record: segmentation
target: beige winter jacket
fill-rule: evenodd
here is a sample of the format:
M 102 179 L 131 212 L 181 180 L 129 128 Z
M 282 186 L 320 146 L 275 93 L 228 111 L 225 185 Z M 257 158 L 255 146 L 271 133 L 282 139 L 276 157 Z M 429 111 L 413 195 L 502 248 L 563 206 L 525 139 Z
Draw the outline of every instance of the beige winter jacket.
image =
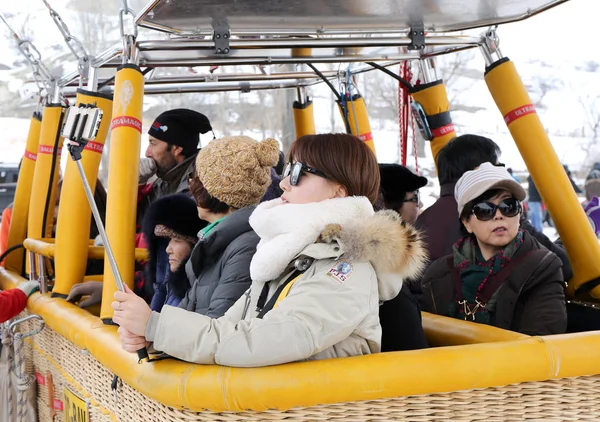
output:
M 147 324 L 145 336 L 150 341 L 154 341 L 154 347 L 170 355 L 190 362 L 240 367 L 254 367 L 272 365 L 302 360 L 362 355 L 380 352 L 381 332 L 378 315 L 380 302 L 397 296 L 402 284 L 402 278 L 414 277 L 421 271 L 425 257 L 419 234 L 414 228 L 401 222 L 398 214 L 392 211 L 383 211 L 353 225 L 342 226 L 335 224 L 327 226 L 317 241 L 305 248 L 298 256 L 315 260 L 293 285 L 284 299 L 261 319 L 257 318 L 257 304 L 264 282 L 253 282 L 251 287 L 222 318 L 213 319 L 175 307 L 165 306 L 160 314 L 154 311 Z M 293 263 L 281 278 L 269 283 L 268 299 L 294 270 Z

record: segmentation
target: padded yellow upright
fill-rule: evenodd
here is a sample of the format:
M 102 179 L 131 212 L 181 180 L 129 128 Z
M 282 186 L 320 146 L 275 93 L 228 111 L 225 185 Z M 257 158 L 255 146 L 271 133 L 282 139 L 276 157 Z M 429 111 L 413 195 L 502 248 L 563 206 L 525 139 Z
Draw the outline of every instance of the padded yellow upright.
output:
M 297 139 L 305 135 L 314 134 L 316 133 L 315 123 L 314 118 L 313 105 L 312 101 L 308 100 L 304 104 L 297 101 L 293 102 L 293 110 L 294 120 L 296 139 Z
M 442 79 L 434 82 L 417 86 L 411 91 L 412 98 L 422 106 L 424 111 L 428 118 L 441 115 L 444 113 L 449 113 L 449 102 L 445 86 Z M 439 127 L 431 127 L 433 138 L 430 142 L 430 147 L 435 161 L 437 161 L 437 155 L 442 148 L 452 139 L 456 137 L 454 126 L 448 114 L 447 119 L 443 119 L 443 124 Z
M 13 204 L 13 215 L 9 230 L 7 248 L 23 243 L 27 235 L 28 218 L 32 187 L 40 135 L 42 115 L 36 112 L 32 116 L 24 155 L 20 167 L 18 179 Z M 8 255 L 5 261 L 5 268 L 15 271 L 20 274 L 24 271 L 24 250 L 18 250 Z
M 347 100 L 347 108 L 348 122 L 352 135 L 357 136 L 369 146 L 374 153 L 375 151 L 375 146 L 373 141 L 373 137 L 370 125 L 365 101 L 360 94 L 355 94 L 351 100 Z M 344 112 L 339 102 L 338 101 L 339 110 L 344 120 Z
M 59 208 L 56 233 L 55 271 L 56 277 L 55 285 L 52 293 L 53 297 L 66 297 L 74 284 L 82 282 L 84 277 L 88 259 L 88 250 L 90 233 L 91 211 L 76 164 L 69 156 L 61 191 L 60 202 L 69 206 Z M 92 191 L 94 193 L 105 140 L 110 124 L 112 112 L 112 96 L 80 89 L 77 93 L 76 104 L 96 104 L 103 112 L 103 117 L 96 140 L 89 142 L 82 153 L 81 163 Z
M 507 57 L 487 67 L 485 78 L 488 87 L 512 135 L 560 235 L 568 254 L 574 275 L 570 283 L 571 293 L 582 288 L 591 290 L 591 295 L 596 298 L 600 297 L 600 245 L 583 210 L 566 174 L 556 154 L 514 65 Z
M 61 104 L 50 104 L 44 107 L 37 158 L 33 178 L 28 216 L 28 231 L 27 236 L 31 238 L 47 238 L 52 237 L 52 231 L 59 174 L 60 156 L 62 152 L 63 139 L 60 135 L 63 120 L 64 110 Z
M 124 282 L 133 290 L 134 263 L 137 195 L 142 122 L 142 111 L 144 79 L 138 65 L 127 64 L 120 67 L 116 74 L 112 117 L 111 146 L 109 156 L 109 170 L 107 196 L 106 231 L 120 272 Z M 101 317 L 105 323 L 111 323 L 113 313 L 111 305 L 116 287 L 115 280 L 109 261 L 105 258 L 104 267 L 104 276 Z

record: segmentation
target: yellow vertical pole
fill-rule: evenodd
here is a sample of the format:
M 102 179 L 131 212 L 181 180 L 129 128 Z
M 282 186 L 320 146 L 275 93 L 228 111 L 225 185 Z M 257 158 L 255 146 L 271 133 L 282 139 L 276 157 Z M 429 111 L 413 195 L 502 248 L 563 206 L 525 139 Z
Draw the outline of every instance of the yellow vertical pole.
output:
M 311 100 L 307 99 L 302 102 L 296 100 L 293 104 L 293 111 L 296 139 L 297 139 L 305 135 L 315 134 L 316 132 L 313 109 L 313 104 Z
M 307 92 L 305 87 L 298 87 L 297 90 L 298 100 L 293 103 L 293 113 L 296 139 L 297 139 L 305 135 L 315 134 L 316 131 L 312 101 L 308 97 Z M 310 57 L 312 53 L 312 48 L 292 48 L 292 57 L 296 57 L 300 58 L 305 57 Z
M 449 112 L 449 102 L 446 90 L 442 80 L 438 80 L 434 82 L 417 86 L 411 91 L 412 98 L 422 106 L 428 120 L 433 137 L 430 142 L 430 146 L 434 160 L 436 161 L 439 151 L 452 139 L 456 137 L 455 130 Z
M 116 74 L 112 117 L 111 146 L 109 156 L 109 168 L 107 196 L 106 231 L 123 281 L 133 290 L 135 236 L 136 222 L 136 211 L 139 165 L 142 123 L 142 113 L 144 78 L 138 66 L 127 63 L 119 68 Z M 113 312 L 111 306 L 116 289 L 115 278 L 105 254 L 104 278 L 101 313 L 102 320 L 106 323 L 112 323 Z
M 351 134 L 358 137 L 368 145 L 374 153 L 375 151 L 375 146 L 373 141 L 373 137 L 370 125 L 365 101 L 360 94 L 356 94 L 350 99 L 346 99 L 346 103 L 348 122 L 350 128 Z M 338 107 L 343 119 L 345 120 L 344 115 L 344 111 L 339 101 L 338 103 Z
M 60 156 L 62 152 L 63 139 L 60 135 L 64 112 L 62 105 L 58 104 L 50 104 L 44 107 L 40 133 L 37 158 L 33 178 L 28 216 L 28 238 L 42 238 L 51 237 L 54 220 L 54 215 L 59 174 Z
M 59 208 L 56 233 L 55 268 L 55 285 L 52 293 L 52 297 L 66 297 L 74 284 L 82 282 L 84 277 L 87 264 L 91 217 L 91 211 L 76 164 L 73 160 L 68 159 L 61 191 L 60 202 L 69 206 Z M 76 105 L 95 103 L 103 112 L 103 118 L 96 139 L 88 143 L 82 153 L 81 162 L 92 191 L 94 193 L 104 144 L 110 125 L 112 110 L 112 96 L 80 89 L 77 93 Z
M 36 162 L 40 135 L 42 116 L 37 112 L 32 115 L 24 156 L 21 163 L 13 205 L 13 212 L 9 231 L 7 247 L 9 248 L 18 244 L 22 244 L 27 235 L 27 228 L 33 178 Z M 19 250 L 8 255 L 5 261 L 5 268 L 22 274 L 24 271 L 24 251 Z
M 589 290 L 593 297 L 600 298 L 600 245 L 554 150 L 535 109 L 513 63 L 506 57 L 486 68 L 485 81 L 511 133 L 560 235 L 569 257 L 574 274 L 569 284 L 571 295 L 581 289 L 585 291 Z

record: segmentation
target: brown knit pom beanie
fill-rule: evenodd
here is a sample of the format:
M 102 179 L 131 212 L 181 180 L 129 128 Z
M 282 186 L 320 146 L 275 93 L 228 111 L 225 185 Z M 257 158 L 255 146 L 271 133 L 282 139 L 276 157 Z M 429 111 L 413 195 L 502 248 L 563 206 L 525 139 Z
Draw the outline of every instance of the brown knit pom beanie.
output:
M 232 136 L 213 140 L 199 152 L 196 161 L 196 169 L 200 180 L 209 194 L 219 200 L 236 209 L 259 203 L 271 183 L 270 168 L 276 165 L 279 157 L 279 143 L 275 140 L 270 138 L 260 142 L 246 136 Z

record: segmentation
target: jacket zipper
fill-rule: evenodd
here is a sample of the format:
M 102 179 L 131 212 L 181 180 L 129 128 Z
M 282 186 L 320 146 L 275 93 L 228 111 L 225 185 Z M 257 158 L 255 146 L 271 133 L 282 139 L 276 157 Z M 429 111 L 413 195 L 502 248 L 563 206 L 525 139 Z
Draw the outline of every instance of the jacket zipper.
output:
M 250 305 L 250 297 L 251 291 L 249 290 L 245 293 L 246 299 L 242 315 L 241 320 L 244 320 Z

